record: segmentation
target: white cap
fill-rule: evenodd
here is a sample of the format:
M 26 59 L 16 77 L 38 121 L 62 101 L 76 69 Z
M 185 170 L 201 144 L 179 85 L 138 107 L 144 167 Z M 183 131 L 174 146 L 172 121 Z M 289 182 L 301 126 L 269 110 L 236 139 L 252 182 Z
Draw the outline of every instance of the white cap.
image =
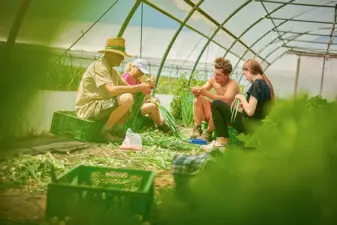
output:
M 144 74 L 149 75 L 149 73 L 147 69 L 147 64 L 145 60 L 141 59 L 136 59 L 132 64 L 138 67 Z

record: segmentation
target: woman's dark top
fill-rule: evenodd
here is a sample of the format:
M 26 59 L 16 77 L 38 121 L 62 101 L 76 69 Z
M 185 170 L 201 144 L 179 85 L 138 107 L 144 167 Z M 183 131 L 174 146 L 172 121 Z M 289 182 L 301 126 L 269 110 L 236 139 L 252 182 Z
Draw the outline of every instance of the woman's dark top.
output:
M 268 113 L 267 109 L 267 105 L 271 102 L 270 89 L 265 80 L 261 79 L 256 79 L 252 84 L 248 91 L 247 92 L 247 101 L 249 101 L 250 96 L 252 96 L 256 98 L 258 102 L 255 111 L 254 115 L 249 118 L 260 120 L 264 119 Z M 243 113 L 247 116 L 246 112 Z

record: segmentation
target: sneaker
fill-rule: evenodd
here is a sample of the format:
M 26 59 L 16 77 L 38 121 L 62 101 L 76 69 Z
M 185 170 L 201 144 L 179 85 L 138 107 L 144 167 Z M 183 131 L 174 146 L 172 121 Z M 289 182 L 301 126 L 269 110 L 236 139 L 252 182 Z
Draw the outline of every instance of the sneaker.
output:
M 196 138 L 201 136 L 202 134 L 201 125 L 195 125 L 193 128 L 193 132 L 191 136 L 191 138 L 195 139 Z
M 218 142 L 214 140 L 210 144 L 206 145 L 202 145 L 201 148 L 202 149 L 206 151 L 207 152 L 214 152 L 216 151 L 221 152 L 223 153 L 227 148 L 227 146 L 226 145 L 222 145 L 218 143 Z
M 207 141 L 208 142 L 212 142 L 212 137 L 213 131 L 204 131 L 200 137 L 202 139 Z

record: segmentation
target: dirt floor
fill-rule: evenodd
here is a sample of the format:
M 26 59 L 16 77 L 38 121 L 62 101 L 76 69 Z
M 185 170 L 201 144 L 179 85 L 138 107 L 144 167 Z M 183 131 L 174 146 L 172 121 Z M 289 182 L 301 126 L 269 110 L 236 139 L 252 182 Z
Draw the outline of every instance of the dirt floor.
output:
M 37 224 L 41 223 L 44 219 L 46 203 L 46 198 L 45 194 L 36 194 L 22 193 L 22 190 L 17 189 L 11 192 L 1 193 L 0 198 L 0 224 L 26 224 L 28 223 L 33 224 Z M 155 180 L 155 187 L 157 192 L 161 189 L 165 188 L 169 188 L 173 186 L 174 182 L 172 177 L 168 171 L 163 171 L 158 173 Z
M 54 160 L 61 160 L 68 165 L 83 162 L 86 160 L 94 159 L 110 160 L 118 158 L 126 157 L 125 161 L 119 160 L 122 162 L 127 161 L 129 162 L 128 166 L 149 170 L 156 172 L 155 183 L 156 196 L 159 196 L 159 191 L 167 188 L 171 188 L 175 185 L 169 169 L 164 169 L 150 163 L 142 165 L 142 163 L 131 160 L 123 153 L 119 151 L 114 151 L 111 147 L 101 144 L 93 144 L 71 141 L 62 139 L 62 141 L 58 142 L 51 138 L 51 143 L 46 142 L 45 140 L 41 142 L 39 146 L 26 144 L 25 146 L 19 145 L 21 149 L 24 149 L 24 154 L 38 155 L 44 156 L 50 153 Z M 3 174 L 0 177 L 0 224 L 38 224 L 44 218 L 46 203 L 45 189 L 41 183 L 31 178 L 23 185 L 12 185 L 8 188 L 8 182 L 12 182 L 14 178 L 11 180 Z M 21 153 L 18 147 L 10 151 L 12 154 L 6 157 L 15 160 L 19 157 L 12 152 L 19 154 Z M 8 170 L 9 162 L 0 159 L 0 171 Z M 38 148 L 39 152 L 36 152 Z

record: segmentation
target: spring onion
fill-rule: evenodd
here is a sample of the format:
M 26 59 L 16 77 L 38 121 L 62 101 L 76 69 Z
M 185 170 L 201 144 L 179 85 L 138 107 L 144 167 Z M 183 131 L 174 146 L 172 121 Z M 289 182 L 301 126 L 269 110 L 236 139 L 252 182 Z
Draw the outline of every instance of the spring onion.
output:
M 182 119 L 185 126 L 191 125 L 193 122 L 193 96 L 188 92 L 184 92 L 182 96 L 181 97 L 181 107 Z
M 232 102 L 230 109 L 231 113 L 231 122 L 234 122 L 236 118 L 238 110 L 239 110 L 240 104 L 240 100 L 236 99 Z

